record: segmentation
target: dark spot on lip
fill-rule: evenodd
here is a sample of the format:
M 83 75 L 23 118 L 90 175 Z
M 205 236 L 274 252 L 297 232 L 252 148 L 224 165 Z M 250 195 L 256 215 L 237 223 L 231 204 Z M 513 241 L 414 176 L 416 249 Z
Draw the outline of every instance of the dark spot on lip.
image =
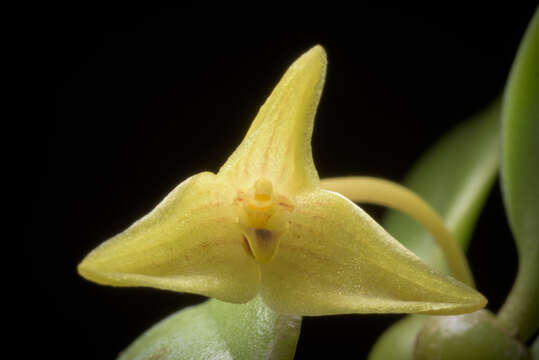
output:
M 250 256 L 254 258 L 254 255 L 249 244 L 247 237 L 244 234 L 243 236 L 243 240 L 244 240 L 242 244 L 245 250 Z
M 255 236 L 262 246 L 267 246 L 270 241 L 271 243 L 272 239 L 272 233 L 270 230 L 262 229 L 254 229 Z

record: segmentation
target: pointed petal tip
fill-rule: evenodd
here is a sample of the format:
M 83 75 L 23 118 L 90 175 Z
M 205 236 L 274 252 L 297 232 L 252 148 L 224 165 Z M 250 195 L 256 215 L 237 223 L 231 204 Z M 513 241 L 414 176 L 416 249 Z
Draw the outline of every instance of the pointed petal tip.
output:
M 418 313 L 434 315 L 456 315 L 468 313 L 472 313 L 482 309 L 487 305 L 488 301 L 482 294 L 474 290 L 473 294 L 465 300 L 459 303 L 448 303 L 446 304 L 440 303 L 434 306 L 430 309 L 423 311 L 419 311 Z
M 327 58 L 327 55 L 325 50 L 323 46 L 319 44 L 316 44 L 307 51 L 307 53 L 311 53 L 316 54 L 321 57 L 323 58 Z
M 458 283 L 463 287 L 464 292 L 460 293 L 463 295 L 462 301 L 456 302 L 454 305 L 454 314 L 470 313 L 483 309 L 487 305 L 488 301 L 486 297 L 474 288 L 462 283 Z
M 475 308 L 477 308 L 473 311 L 476 311 L 485 308 L 488 303 L 488 299 L 480 293 L 478 291 L 477 295 L 476 300 L 474 303 Z
M 327 65 L 327 54 L 325 50 L 321 45 L 317 44 L 311 48 L 301 56 L 297 59 L 296 63 L 297 65 L 301 64 L 318 65 L 321 71 L 325 73 Z
M 86 273 L 87 273 L 85 268 L 84 261 L 83 259 L 77 266 L 77 273 L 82 277 L 86 279 L 87 279 Z
M 89 281 L 97 283 L 103 285 L 115 285 L 111 280 L 107 281 L 107 277 L 104 272 L 100 271 L 99 267 L 91 260 L 90 256 L 86 256 L 77 266 L 77 271 L 80 276 Z M 92 253 L 88 254 L 91 255 Z

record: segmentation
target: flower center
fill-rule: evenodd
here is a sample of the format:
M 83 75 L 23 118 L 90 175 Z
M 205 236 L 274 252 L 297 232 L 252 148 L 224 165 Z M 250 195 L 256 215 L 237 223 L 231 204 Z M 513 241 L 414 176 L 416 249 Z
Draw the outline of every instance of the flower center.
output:
M 264 179 L 258 179 L 250 190 L 242 197 L 239 191 L 238 198 L 242 203 L 240 210 L 239 224 L 248 243 L 251 254 L 254 256 L 255 260 L 261 263 L 269 263 L 273 259 L 277 252 L 280 238 L 287 231 L 288 227 L 287 219 L 288 215 L 287 211 L 293 208 L 289 200 L 275 193 L 271 181 Z

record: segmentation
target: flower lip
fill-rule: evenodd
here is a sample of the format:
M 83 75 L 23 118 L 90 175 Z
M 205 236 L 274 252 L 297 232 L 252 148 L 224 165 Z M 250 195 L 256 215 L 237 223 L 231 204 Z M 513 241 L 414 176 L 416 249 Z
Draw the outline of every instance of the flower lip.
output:
M 238 223 L 249 245 L 250 250 L 257 262 L 264 263 L 269 263 L 275 256 L 278 249 L 281 236 L 286 232 L 288 225 L 286 221 L 289 207 L 284 207 L 280 204 L 286 203 L 282 196 L 278 200 L 278 196 L 273 191 L 273 184 L 268 180 L 263 178 L 256 181 L 245 197 L 239 197 L 244 204 L 239 209 L 240 213 Z

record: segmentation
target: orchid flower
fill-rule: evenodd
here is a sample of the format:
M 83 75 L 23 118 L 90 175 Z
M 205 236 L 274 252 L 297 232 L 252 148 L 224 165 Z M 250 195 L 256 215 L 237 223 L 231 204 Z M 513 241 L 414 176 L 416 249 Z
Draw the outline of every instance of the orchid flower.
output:
M 286 314 L 319 315 L 354 313 L 409 313 L 454 314 L 475 311 L 485 306 L 487 300 L 473 288 L 467 264 L 460 250 L 451 240 L 441 221 L 428 205 L 398 185 L 372 178 L 348 178 L 320 181 L 312 156 L 311 139 L 315 114 L 325 79 L 327 63 L 325 51 L 321 46 L 315 46 L 293 62 L 260 110 L 241 143 L 216 174 L 205 172 L 193 176 L 180 183 L 155 209 L 122 232 L 97 247 L 78 266 L 79 273 L 87 279 L 101 284 L 117 286 L 144 286 L 203 295 L 234 303 L 244 303 L 258 296 L 275 311 Z M 399 208 L 410 213 L 432 230 L 455 261 L 454 275 L 467 285 L 428 266 L 396 240 L 351 200 L 373 202 Z

